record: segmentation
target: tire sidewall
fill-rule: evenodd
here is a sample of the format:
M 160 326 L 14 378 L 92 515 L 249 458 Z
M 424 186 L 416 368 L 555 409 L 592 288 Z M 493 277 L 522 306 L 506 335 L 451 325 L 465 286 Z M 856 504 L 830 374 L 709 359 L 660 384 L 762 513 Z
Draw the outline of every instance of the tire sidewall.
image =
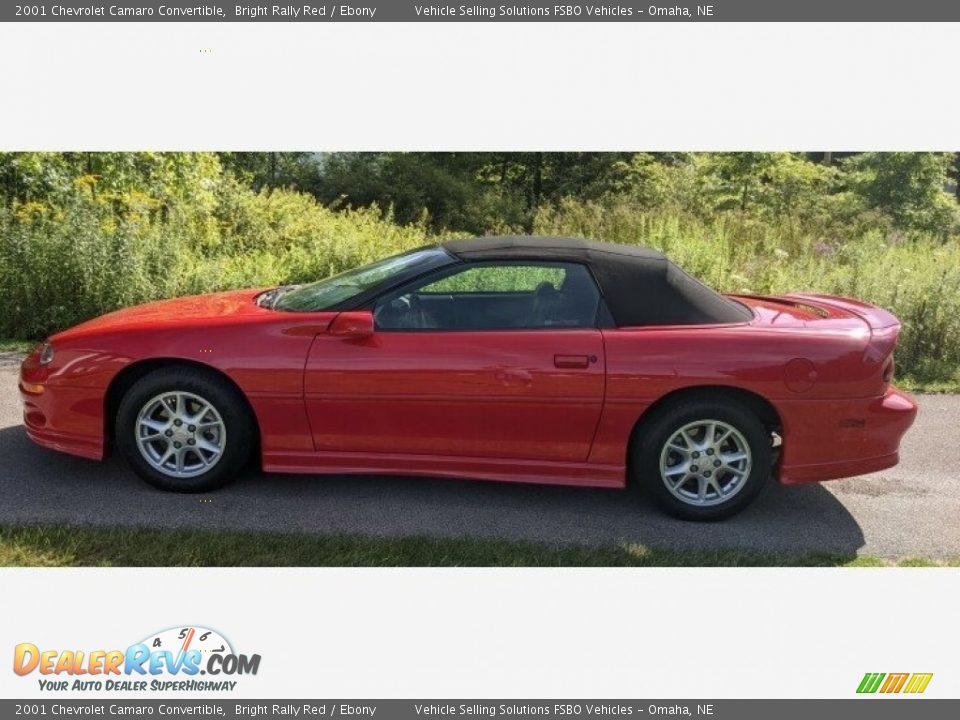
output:
M 149 484 L 164 490 L 179 492 L 202 492 L 212 490 L 222 486 L 237 474 L 250 457 L 253 441 L 252 423 L 244 402 L 227 382 L 213 374 L 190 369 L 171 369 L 158 370 L 138 380 L 125 394 L 119 406 L 114 427 L 114 435 L 117 446 L 136 473 Z M 185 392 L 197 395 L 209 402 L 215 407 L 226 427 L 226 445 L 219 461 L 208 471 L 190 478 L 179 478 L 168 476 L 150 465 L 140 452 L 136 438 L 138 416 L 144 405 L 153 398 L 166 392 Z
M 753 412 L 731 401 L 715 400 L 690 400 L 666 408 L 651 419 L 642 430 L 633 475 L 634 483 L 653 498 L 656 503 L 673 516 L 688 520 L 719 520 L 740 512 L 755 499 L 771 475 L 772 451 L 769 433 Z M 660 458 L 664 445 L 680 428 L 689 423 L 708 419 L 720 420 L 736 428 L 748 443 L 752 458 L 751 470 L 742 489 L 728 500 L 717 505 L 702 507 L 687 504 L 673 495 L 666 486 L 660 474 Z

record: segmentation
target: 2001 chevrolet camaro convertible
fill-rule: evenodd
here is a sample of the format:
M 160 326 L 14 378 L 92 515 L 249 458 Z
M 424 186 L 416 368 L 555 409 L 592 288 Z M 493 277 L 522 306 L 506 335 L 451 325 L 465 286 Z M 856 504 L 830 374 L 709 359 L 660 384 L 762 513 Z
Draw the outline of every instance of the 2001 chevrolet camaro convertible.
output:
M 156 302 L 114 312 L 59 333 L 32 351 L 22 365 L 20 385 L 27 433 L 39 445 L 98 460 L 114 445 L 143 479 L 168 491 L 207 491 L 228 482 L 256 452 L 267 472 L 425 475 L 617 488 L 637 485 L 673 515 L 694 519 L 723 518 L 745 507 L 772 476 L 789 485 L 874 472 L 897 464 L 900 439 L 915 419 L 916 403 L 891 385 L 899 321 L 885 310 L 853 300 L 822 295 L 726 296 L 714 292 L 652 250 L 566 238 L 489 237 L 428 246 L 306 285 L 228 292 Z

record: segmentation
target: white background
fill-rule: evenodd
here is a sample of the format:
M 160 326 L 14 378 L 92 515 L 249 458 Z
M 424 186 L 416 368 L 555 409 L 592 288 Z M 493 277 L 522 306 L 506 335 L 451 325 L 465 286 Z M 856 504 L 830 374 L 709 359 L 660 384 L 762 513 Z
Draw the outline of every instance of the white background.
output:
M 0 673 L 0 696 L 39 696 L 37 673 L 22 679 L 9 670 L 15 644 L 28 641 L 44 649 L 122 650 L 158 630 L 179 625 L 200 624 L 221 631 L 238 653 L 263 655 L 259 675 L 241 680 L 234 697 L 375 698 L 622 698 L 853 697 L 864 672 L 934 672 L 926 697 L 960 697 L 957 662 L 960 573 L 953 570 L 887 569 L 796 569 L 164 569 L 6 570 L 2 575 L 0 650 L 5 656 Z
M 955 74 L 960 31 L 956 25 L 593 24 L 249 25 L 116 23 L 0 26 L 0 149 L 251 149 L 292 150 L 427 149 L 831 150 L 960 149 L 960 99 Z M 262 674 L 241 684 L 242 696 L 357 697 L 851 697 L 864 672 L 935 672 L 927 697 L 960 697 L 957 661 L 960 570 L 734 570 L 323 570 L 171 570 L 26 569 L 0 571 L 0 668 L 7 667 L 16 642 L 87 650 L 123 646 L 161 628 L 194 622 L 221 630 L 239 651 L 263 655 Z M 34 695 L 36 683 L 0 669 L 0 696 Z
M 960 99 L 956 79 L 960 27 L 949 24 L 700 24 L 679 22 L 648 24 L 515 23 L 297 24 L 164 23 L 22 24 L 0 26 L 0 147 L 7 149 L 235 149 L 286 150 L 505 149 L 756 150 L 955 149 L 960 146 Z

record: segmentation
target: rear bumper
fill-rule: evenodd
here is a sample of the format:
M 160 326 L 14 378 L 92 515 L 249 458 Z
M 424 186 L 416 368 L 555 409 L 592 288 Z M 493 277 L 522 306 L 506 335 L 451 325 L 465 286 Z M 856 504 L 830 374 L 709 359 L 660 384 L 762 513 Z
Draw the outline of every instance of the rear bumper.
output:
M 882 397 L 858 400 L 795 402 L 784 408 L 784 447 L 779 476 L 783 484 L 797 484 L 849 477 L 880 471 L 898 464 L 900 441 L 914 421 L 918 408 L 914 398 L 892 386 Z

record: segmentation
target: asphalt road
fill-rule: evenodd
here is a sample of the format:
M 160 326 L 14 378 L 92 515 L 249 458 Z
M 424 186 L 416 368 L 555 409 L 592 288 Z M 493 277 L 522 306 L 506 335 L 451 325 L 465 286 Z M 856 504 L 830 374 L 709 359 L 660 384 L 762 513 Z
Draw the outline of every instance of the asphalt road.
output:
M 672 548 L 730 548 L 795 552 L 815 551 L 895 557 L 958 557 L 960 548 L 960 396 L 922 396 L 920 416 L 903 443 L 901 464 L 890 470 L 863 477 L 810 486 L 784 487 L 771 483 L 754 505 L 733 519 L 713 524 L 686 523 L 663 516 L 650 504 L 619 491 L 412 478 L 268 475 L 252 470 L 221 491 L 201 497 L 158 492 L 137 479 L 117 457 L 100 464 L 35 447 L 24 435 L 16 386 L 18 355 L 0 353 L 0 523 L 58 523 L 348 533 L 372 536 L 425 535 L 521 539 L 553 543 L 613 544 L 625 542 Z

